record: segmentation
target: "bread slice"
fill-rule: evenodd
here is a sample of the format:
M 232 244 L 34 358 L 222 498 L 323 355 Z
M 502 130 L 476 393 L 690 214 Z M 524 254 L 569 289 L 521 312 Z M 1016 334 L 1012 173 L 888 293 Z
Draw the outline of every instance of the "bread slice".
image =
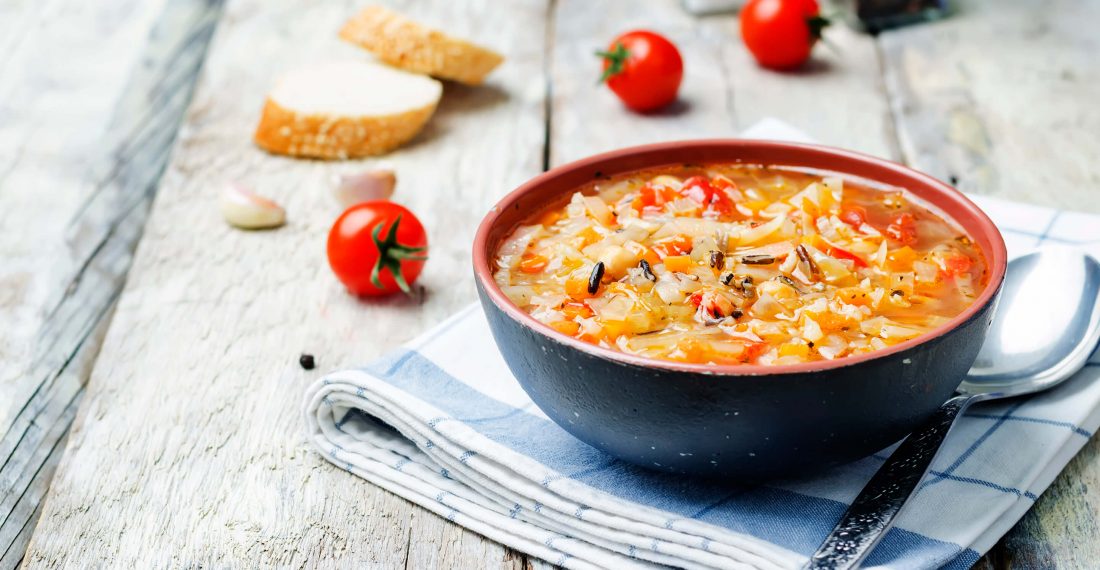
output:
M 411 71 L 473 85 L 480 84 L 489 73 L 503 61 L 503 57 L 495 52 L 422 25 L 396 12 L 380 6 L 371 6 L 363 10 L 346 22 L 340 32 L 341 38 L 368 50 L 387 63 Z
M 412 139 L 424 126 L 435 110 L 442 94 L 442 85 L 439 81 L 377 63 L 348 61 L 328 63 L 295 70 L 280 78 L 268 96 L 254 138 L 256 144 L 271 153 L 323 159 L 344 159 L 386 153 Z

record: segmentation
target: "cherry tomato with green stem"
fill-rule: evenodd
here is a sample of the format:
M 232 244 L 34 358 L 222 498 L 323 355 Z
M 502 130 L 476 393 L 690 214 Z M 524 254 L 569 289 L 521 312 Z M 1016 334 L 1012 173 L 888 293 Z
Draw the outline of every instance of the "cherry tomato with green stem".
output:
M 418 218 L 405 207 L 385 200 L 362 202 L 350 207 L 337 219 L 330 231 L 327 243 L 327 257 L 333 272 L 352 294 L 363 296 L 374 296 L 390 294 L 399 291 L 412 295 L 412 285 L 418 277 L 427 258 L 428 245 L 426 231 Z
M 603 73 L 599 82 L 605 82 L 627 107 L 638 112 L 651 112 L 664 107 L 676 100 L 677 94 L 683 75 L 683 62 L 677 47 L 665 37 L 650 31 L 636 30 L 621 35 L 614 40 L 606 51 L 595 52 L 603 59 Z
M 823 28 L 829 24 L 828 20 L 822 17 L 816 0 L 749 0 L 742 9 L 740 15 L 740 25 L 742 38 L 747 48 L 761 66 L 779 70 L 789 70 L 800 66 L 809 58 L 812 48 L 820 38 Z

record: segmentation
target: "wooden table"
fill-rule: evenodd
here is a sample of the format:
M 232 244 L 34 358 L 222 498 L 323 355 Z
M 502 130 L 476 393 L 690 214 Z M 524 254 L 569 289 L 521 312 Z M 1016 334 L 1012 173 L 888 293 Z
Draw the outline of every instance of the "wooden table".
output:
M 1100 167 L 1100 41 L 1093 31 L 1100 3 L 1080 1 L 969 0 L 949 20 L 870 37 L 836 26 L 804 71 L 780 74 L 759 70 L 744 51 L 731 16 L 689 17 L 674 1 L 554 0 L 391 2 L 401 9 L 480 39 L 509 58 L 482 88 L 449 85 L 437 116 L 415 143 L 385 159 L 399 171 L 398 199 L 420 213 L 431 231 L 432 259 L 422 279 L 425 297 L 366 303 L 348 297 L 330 275 L 323 257 L 323 237 L 338 211 L 327 194 L 334 174 L 358 171 L 380 161 L 325 163 L 270 157 L 249 144 L 262 99 L 275 74 L 302 63 L 361 55 L 334 34 L 362 2 L 220 0 L 10 1 L 0 3 L 0 342 L 0 568 L 74 566 L 524 567 L 541 565 L 334 468 L 304 442 L 299 406 L 304 387 L 324 371 L 362 363 L 418 333 L 474 299 L 467 252 L 475 223 L 497 197 L 547 167 L 617 146 L 678 138 L 732 135 L 766 116 L 780 117 L 825 142 L 900 160 L 973 192 L 1096 212 Z M 1100 565 L 1100 445 L 1093 440 L 1009 535 L 978 566 L 1040 568 Z M 629 114 L 596 82 L 597 62 L 591 51 L 633 26 L 658 29 L 679 44 L 687 64 L 681 104 L 648 118 Z M 226 228 L 214 205 L 222 185 L 237 180 L 279 200 L 289 209 L 289 225 L 274 232 L 244 233 Z M 316 354 L 320 369 L 306 372 L 296 362 L 301 352 Z

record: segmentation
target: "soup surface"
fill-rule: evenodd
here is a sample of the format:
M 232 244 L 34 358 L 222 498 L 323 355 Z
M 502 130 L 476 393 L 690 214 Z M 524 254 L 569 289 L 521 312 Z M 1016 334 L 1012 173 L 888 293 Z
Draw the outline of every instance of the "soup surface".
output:
M 940 326 L 970 305 L 986 284 L 986 265 L 977 246 L 953 224 L 911 200 L 905 190 L 874 188 L 833 176 L 765 166 L 711 165 L 648 170 L 593 183 L 573 194 L 568 203 L 531 220 L 503 242 L 495 258 L 495 281 L 517 306 L 563 334 L 623 352 L 672 361 L 724 364 L 785 364 L 837 358 L 881 349 L 920 335 Z

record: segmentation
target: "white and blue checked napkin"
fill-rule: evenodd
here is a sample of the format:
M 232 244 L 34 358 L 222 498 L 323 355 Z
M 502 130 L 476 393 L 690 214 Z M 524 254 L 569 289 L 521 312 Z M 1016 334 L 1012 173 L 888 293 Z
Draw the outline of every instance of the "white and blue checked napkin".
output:
M 526 396 L 500 357 L 480 308 L 474 304 L 398 351 L 365 367 L 329 374 L 308 389 L 304 404 L 310 439 L 330 462 L 461 525 L 511 547 L 568 568 L 641 568 L 664 565 L 692 568 L 794 568 L 805 562 L 890 450 L 830 471 L 751 487 L 649 472 L 612 458 L 579 441 L 550 421 Z M 867 566 L 897 568 L 968 568 L 1012 527 L 1100 425 L 1100 357 L 1093 361 L 1072 380 L 1050 392 L 1028 398 L 975 406 L 959 421 L 914 499 L 867 561 Z M 1046 243 L 1072 245 L 1100 255 L 1100 217 L 973 196 L 1004 232 L 1011 257 Z M 752 128 L 746 136 L 806 140 L 804 135 L 775 120 Z

